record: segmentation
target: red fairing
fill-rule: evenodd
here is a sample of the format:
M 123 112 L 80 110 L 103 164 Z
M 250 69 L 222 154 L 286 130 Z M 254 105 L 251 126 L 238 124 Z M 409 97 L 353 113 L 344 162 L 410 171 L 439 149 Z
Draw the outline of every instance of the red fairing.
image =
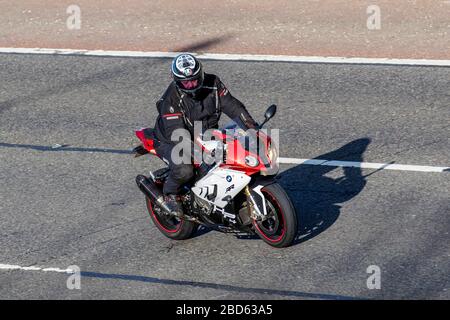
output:
M 268 171 L 261 156 L 256 153 L 253 153 L 245 149 L 238 140 L 237 141 L 216 129 L 213 133 L 216 138 L 223 141 L 227 144 L 226 162 L 219 165 L 222 167 L 244 172 L 249 176 L 262 171 Z M 142 143 L 144 148 L 150 153 L 158 156 L 158 155 L 154 147 L 154 140 L 146 136 L 145 133 L 146 128 L 144 128 L 139 130 L 135 131 L 136 136 Z M 257 132 L 259 139 L 263 141 L 264 149 L 260 151 L 267 157 L 266 161 L 270 161 L 267 154 L 268 146 L 270 142 L 270 137 L 261 132 Z M 245 158 L 248 156 L 252 156 L 258 159 L 259 163 L 256 167 L 252 167 L 246 164 Z M 197 143 L 205 153 L 206 149 L 196 140 Z M 201 165 L 194 163 L 195 168 Z
M 250 152 L 244 148 L 238 140 L 227 141 L 227 151 L 226 162 L 219 165 L 222 167 L 245 172 L 249 176 L 262 171 L 266 171 L 267 169 L 264 164 L 263 159 L 256 153 Z M 264 151 L 259 152 L 264 152 L 267 157 L 267 152 L 268 146 L 270 142 L 270 137 L 259 132 L 258 133 L 259 139 L 264 142 Z M 249 155 L 255 157 L 259 162 L 258 166 L 252 167 L 246 164 L 245 158 Z M 223 138 L 227 135 L 223 135 L 222 138 Z M 270 161 L 270 159 L 267 160 Z
M 135 133 L 138 139 L 142 142 L 145 149 L 151 153 L 155 155 L 157 155 L 156 151 L 154 147 L 154 140 L 150 138 L 146 137 L 144 131 L 147 128 L 145 128 L 135 131 Z

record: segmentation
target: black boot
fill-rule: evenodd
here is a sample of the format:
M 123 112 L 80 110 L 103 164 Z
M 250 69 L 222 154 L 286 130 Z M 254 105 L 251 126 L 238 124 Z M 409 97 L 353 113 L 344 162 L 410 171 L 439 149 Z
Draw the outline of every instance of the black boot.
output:
M 165 195 L 164 198 L 165 201 L 167 206 L 176 217 L 181 218 L 184 216 L 182 205 L 178 195 L 172 194 L 168 194 L 170 195 Z

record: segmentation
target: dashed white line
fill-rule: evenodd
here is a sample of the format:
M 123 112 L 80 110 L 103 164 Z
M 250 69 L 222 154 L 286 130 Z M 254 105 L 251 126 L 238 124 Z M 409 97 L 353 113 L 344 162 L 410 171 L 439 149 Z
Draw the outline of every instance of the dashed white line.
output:
M 2 264 L 0 264 L 0 270 L 4 270 L 15 271 L 19 270 L 26 271 L 32 271 L 51 272 L 64 273 L 71 274 L 75 273 L 75 270 L 70 269 L 50 268 L 45 268 L 34 266 L 23 267 L 18 265 Z
M 429 172 L 441 172 L 450 171 L 450 167 L 427 166 L 417 165 L 394 164 L 390 163 L 379 163 L 361 162 L 343 161 L 333 160 L 311 159 L 307 159 L 287 158 L 279 157 L 279 163 L 288 164 L 294 164 L 317 165 L 323 166 L 346 167 L 368 168 L 373 169 L 393 170 L 406 171 Z
M 286 62 L 311 63 L 351 64 L 399 65 L 422 66 L 437 66 L 450 67 L 450 60 L 416 59 L 402 59 L 380 58 L 350 57 L 305 56 L 271 55 L 241 54 L 200 53 L 195 54 L 199 59 L 210 60 L 245 61 Z M 18 48 L 0 47 L 0 53 L 29 54 L 71 55 L 111 57 L 133 57 L 156 58 L 174 58 L 179 52 L 138 51 L 91 50 L 73 49 L 37 48 Z

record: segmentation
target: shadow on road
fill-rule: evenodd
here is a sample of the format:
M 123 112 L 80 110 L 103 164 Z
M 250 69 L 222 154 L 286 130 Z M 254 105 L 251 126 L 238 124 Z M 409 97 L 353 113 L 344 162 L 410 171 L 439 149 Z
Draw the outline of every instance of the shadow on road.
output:
M 232 292 L 254 294 L 272 295 L 287 296 L 301 298 L 332 300 L 361 300 L 366 298 L 337 295 L 331 294 L 311 293 L 296 291 L 282 290 L 263 288 L 253 288 L 236 286 L 232 285 L 202 282 L 183 280 L 179 280 L 165 279 L 153 277 L 135 275 L 117 274 L 110 274 L 85 271 L 81 271 L 81 276 L 86 277 L 102 279 L 136 281 L 140 282 L 157 284 L 181 286 L 188 286 L 200 288 L 207 288 Z
M 176 52 L 190 52 L 203 51 L 209 49 L 217 44 L 225 42 L 230 39 L 235 35 L 232 34 L 225 34 L 227 35 L 222 35 L 220 36 L 202 40 L 191 44 L 189 45 L 176 47 L 169 51 Z
M 335 178 L 326 175 L 337 168 L 333 166 L 315 165 L 305 165 L 301 164 L 289 169 L 281 173 L 278 178 L 279 182 L 284 188 L 290 197 L 296 209 L 299 223 L 299 232 L 296 238 L 295 244 L 299 244 L 316 236 L 331 226 L 338 218 L 340 214 L 341 204 L 353 198 L 362 191 L 366 183 L 366 177 L 362 175 L 361 168 L 355 167 L 342 167 L 343 175 Z M 319 156 L 313 159 L 333 160 L 363 162 L 363 155 L 367 148 L 370 142 L 370 138 L 361 138 L 351 142 L 334 151 Z
M 18 148 L 46 152 L 78 152 L 97 153 L 101 153 L 124 154 L 133 154 L 132 150 L 111 149 L 105 148 L 98 148 L 76 147 L 71 147 L 68 145 L 63 145 L 56 147 L 41 145 L 19 144 L 4 143 L 0 142 L 0 148 Z

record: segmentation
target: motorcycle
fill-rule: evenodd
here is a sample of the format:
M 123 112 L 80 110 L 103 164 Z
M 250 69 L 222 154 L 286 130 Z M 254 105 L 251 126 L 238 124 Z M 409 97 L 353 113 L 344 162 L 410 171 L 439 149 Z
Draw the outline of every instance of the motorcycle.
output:
M 243 129 L 239 119 L 234 119 L 221 130 L 216 129 L 212 131 L 216 140 L 204 141 L 200 138 L 196 141 L 209 158 L 221 151 L 221 160 L 209 164 L 203 163 L 194 165 L 195 177 L 183 187 L 184 192 L 179 196 L 185 213 L 181 218 L 172 213 L 165 203 L 162 190 L 169 173 L 169 167 L 150 172 L 149 176 L 141 175 L 136 176 L 136 183 L 145 196 L 147 210 L 155 226 L 166 236 L 172 239 L 181 240 L 191 238 L 200 225 L 220 232 L 258 236 L 265 242 L 274 247 L 286 247 L 291 245 L 297 233 L 297 216 L 293 205 L 289 197 L 280 185 L 276 182 L 275 177 L 278 172 L 278 154 L 277 149 L 271 138 L 262 131 L 262 126 L 276 114 L 276 106 L 272 105 L 265 111 L 263 123 L 251 134 Z M 143 128 L 134 132 L 142 144 L 133 149 L 135 157 L 147 154 L 158 156 L 154 146 L 155 138 L 152 128 Z M 255 153 L 255 143 L 258 149 Z

